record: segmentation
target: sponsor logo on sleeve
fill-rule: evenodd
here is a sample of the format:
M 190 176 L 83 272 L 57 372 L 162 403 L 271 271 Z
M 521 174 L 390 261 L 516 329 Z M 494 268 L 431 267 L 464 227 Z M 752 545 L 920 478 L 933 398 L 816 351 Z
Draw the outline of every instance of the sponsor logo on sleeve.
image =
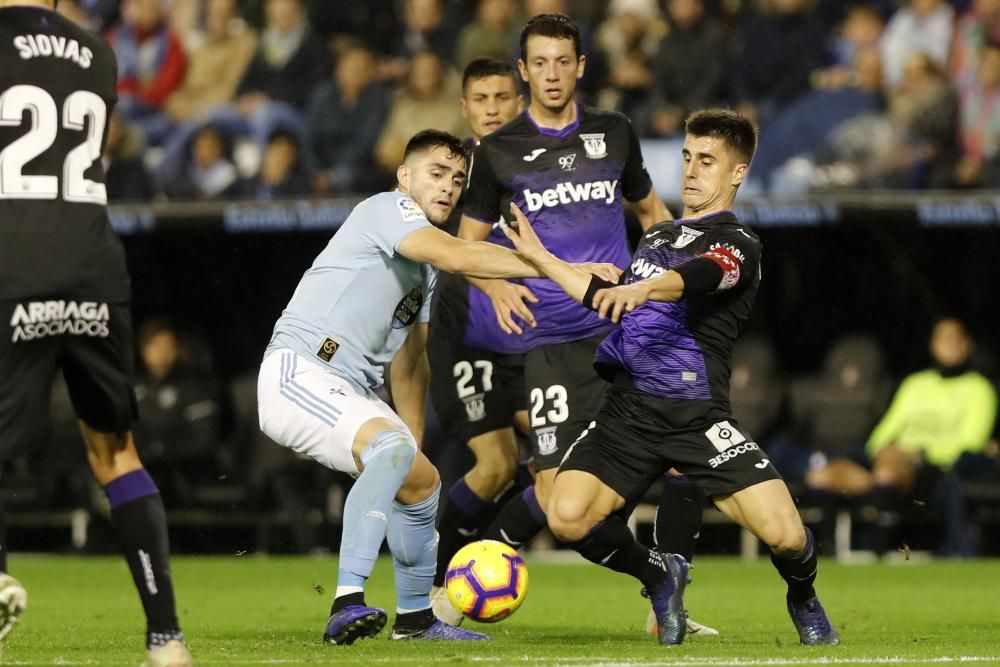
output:
M 397 200 L 397 204 L 404 222 L 411 222 L 419 220 L 426 220 L 426 216 L 413 199 L 408 197 L 404 197 Z
M 415 322 L 423 304 L 424 300 L 423 289 L 422 285 L 418 285 L 411 290 L 399 303 L 394 312 L 391 325 L 393 329 L 403 329 Z

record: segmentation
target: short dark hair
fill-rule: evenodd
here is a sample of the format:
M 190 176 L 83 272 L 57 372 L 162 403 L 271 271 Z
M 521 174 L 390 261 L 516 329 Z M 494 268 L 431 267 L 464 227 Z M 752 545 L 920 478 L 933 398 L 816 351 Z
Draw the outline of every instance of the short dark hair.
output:
M 530 19 L 522 30 L 520 37 L 520 48 L 522 60 L 527 61 L 526 49 L 528 38 L 534 35 L 562 39 L 568 39 L 572 40 L 576 57 L 579 58 L 581 54 L 581 41 L 579 29 L 572 19 L 562 14 L 540 14 Z
M 513 81 L 516 89 L 520 86 L 515 69 L 510 63 L 496 58 L 486 57 L 480 57 L 471 61 L 466 67 L 463 73 L 462 85 L 463 93 L 469 82 L 493 76 L 507 76 Z
M 700 137 L 715 137 L 723 139 L 728 146 L 739 158 L 743 162 L 749 165 L 755 152 L 758 134 L 758 129 L 755 124 L 742 115 L 729 109 L 714 108 L 697 111 L 688 116 L 685 123 L 685 130 L 687 134 Z
M 412 154 L 430 150 L 441 146 L 448 150 L 448 157 L 461 157 L 467 166 L 469 159 L 469 153 L 463 141 L 457 137 L 447 132 L 434 129 L 425 129 L 415 134 L 406 145 L 403 158 L 404 163 Z

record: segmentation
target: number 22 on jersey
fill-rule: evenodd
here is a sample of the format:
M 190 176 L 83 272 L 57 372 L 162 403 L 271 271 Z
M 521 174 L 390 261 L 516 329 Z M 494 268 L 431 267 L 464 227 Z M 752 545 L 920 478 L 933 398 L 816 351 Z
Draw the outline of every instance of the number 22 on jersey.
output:
M 60 113 L 52 96 L 42 88 L 30 85 L 16 85 L 0 94 L 0 126 L 20 126 L 26 111 L 31 125 L 28 132 L 0 150 L 0 199 L 26 199 L 47 200 L 58 199 L 60 192 L 60 180 L 58 175 L 27 175 L 23 173 L 25 165 L 49 149 L 55 142 L 59 131 Z M 62 175 L 62 196 L 65 201 L 107 205 L 106 185 L 84 178 L 84 173 L 101 155 L 101 145 L 107 118 L 107 106 L 99 96 L 89 91 L 76 91 L 67 97 L 61 113 L 61 124 L 64 129 L 79 131 L 87 130 L 83 142 L 68 152 L 64 161 Z

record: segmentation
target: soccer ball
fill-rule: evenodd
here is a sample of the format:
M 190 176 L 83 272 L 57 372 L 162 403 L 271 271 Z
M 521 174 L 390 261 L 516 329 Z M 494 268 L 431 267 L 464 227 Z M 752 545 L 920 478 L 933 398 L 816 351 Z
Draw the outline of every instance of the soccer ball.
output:
M 497 622 L 513 614 L 523 602 L 527 591 L 528 579 L 527 567 L 517 551 L 502 542 L 490 540 L 483 540 L 468 544 L 457 552 L 449 564 L 446 577 L 446 588 L 449 600 L 455 608 L 465 616 L 475 621 L 487 623 Z

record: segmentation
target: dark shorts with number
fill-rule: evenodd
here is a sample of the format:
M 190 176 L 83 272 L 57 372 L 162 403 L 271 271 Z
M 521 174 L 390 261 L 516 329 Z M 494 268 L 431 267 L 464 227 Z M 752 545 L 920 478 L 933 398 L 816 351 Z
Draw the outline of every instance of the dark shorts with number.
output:
M 528 395 L 529 429 L 536 471 L 558 467 L 568 449 L 596 416 L 609 386 L 596 372 L 593 365 L 597 347 L 604 338 L 604 334 L 576 341 L 534 348 L 525 355 L 525 378 Z
M 92 429 L 105 433 L 122 433 L 128 431 L 136 417 L 137 409 L 133 387 L 134 351 L 130 309 L 127 303 L 109 303 L 78 298 L 47 297 L 0 302 L 0 458 L 7 459 L 20 455 L 43 442 L 46 437 L 52 386 L 57 370 L 61 369 L 77 416 Z
M 726 408 L 699 401 L 674 401 L 614 385 L 610 389 L 592 427 L 573 445 L 559 471 L 580 470 L 593 474 L 624 498 L 628 507 L 640 499 L 652 483 L 673 467 L 686 476 L 709 497 L 725 496 L 763 481 L 782 478 L 750 435 L 742 430 Z
M 433 406 L 443 426 L 463 442 L 488 433 L 512 427 L 514 413 L 526 409 L 526 397 L 524 379 L 524 359 L 522 355 L 503 355 L 461 345 L 446 337 L 434 335 L 433 326 L 427 349 L 431 370 L 430 394 Z

